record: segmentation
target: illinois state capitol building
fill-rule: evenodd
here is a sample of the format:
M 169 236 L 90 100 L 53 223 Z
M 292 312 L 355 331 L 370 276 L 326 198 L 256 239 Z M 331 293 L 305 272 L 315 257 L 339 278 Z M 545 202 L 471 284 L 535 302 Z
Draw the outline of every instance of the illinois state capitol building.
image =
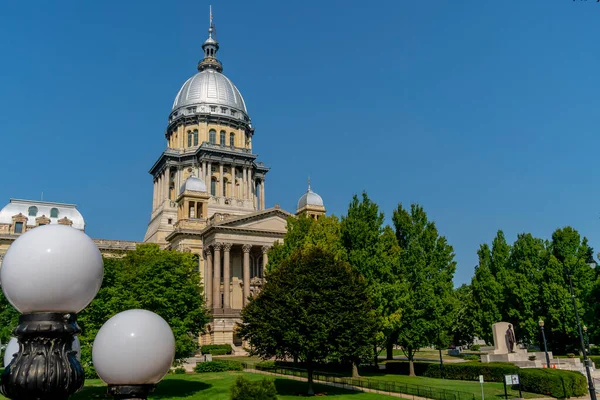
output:
M 242 341 L 235 335 L 235 327 L 240 317 L 240 312 L 249 297 L 259 291 L 263 283 L 263 271 L 268 261 L 267 252 L 274 242 L 283 240 L 286 230 L 286 219 L 292 215 L 279 207 L 265 208 L 265 181 L 269 168 L 259 161 L 253 147 L 254 129 L 244 100 L 239 90 L 223 73 L 223 67 L 217 56 L 219 47 L 211 20 L 208 38 L 202 46 L 204 56 L 197 66 L 198 72 L 187 80 L 176 95 L 165 132 L 167 146 L 150 169 L 154 185 L 151 216 L 143 242 L 158 243 L 162 248 L 198 254 L 200 272 L 204 286 L 207 306 L 213 312 L 207 335 L 199 339 L 202 344 L 231 344 L 239 347 Z M 29 210 L 35 202 L 12 200 L 10 204 L 0 211 L 0 241 L 10 242 L 23 232 L 43 223 L 67 223 L 59 217 L 53 218 L 45 205 L 34 216 Z M 296 215 L 306 214 L 315 218 L 325 214 L 324 204 L 320 196 L 312 191 L 310 186 L 298 201 Z M 134 242 L 95 239 L 104 255 L 113 256 L 136 247 Z M 79 216 L 77 228 L 84 229 L 83 217 Z M 66 209 L 77 210 L 71 205 L 60 205 Z M 19 202 L 21 208 L 17 209 L 12 206 L 13 202 Z

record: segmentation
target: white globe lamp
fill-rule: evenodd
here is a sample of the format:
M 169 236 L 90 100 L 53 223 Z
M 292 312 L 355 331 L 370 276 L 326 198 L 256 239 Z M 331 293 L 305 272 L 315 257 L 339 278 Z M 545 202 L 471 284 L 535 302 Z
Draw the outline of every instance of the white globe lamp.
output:
M 101 286 L 103 277 L 103 263 L 101 254 L 92 239 L 80 231 L 68 226 L 55 224 L 36 227 L 20 236 L 9 248 L 4 257 L 0 277 L 3 292 L 9 302 L 21 313 L 18 326 L 14 331 L 19 343 L 18 353 L 5 369 L 2 375 L 2 393 L 9 398 L 65 399 L 83 387 L 84 377 L 79 361 L 80 348 L 74 338 L 81 331 L 76 322 L 77 314 L 93 300 Z M 75 357 L 69 357 L 70 351 L 76 351 Z
M 15 337 L 11 337 L 5 349 L 4 358 L 4 368 L 6 368 L 10 363 L 13 359 L 16 354 L 19 350 L 19 346 L 18 339 Z
M 175 348 L 175 340 L 171 329 L 167 322 L 157 314 L 146 310 L 135 309 L 122 312 L 112 317 L 101 327 L 94 341 L 92 352 L 93 364 L 100 378 L 109 385 L 109 393 L 123 399 L 122 395 L 128 395 L 132 398 L 145 398 L 155 385 L 167 374 L 174 360 Z
M 44 225 L 31 230 L 22 235 L 10 246 L 4 257 L 0 274 L 2 289 L 9 302 L 21 313 L 42 312 L 64 312 L 77 313 L 87 306 L 96 295 L 102 283 L 103 275 L 103 263 L 101 254 L 92 239 L 77 229 L 63 225 Z

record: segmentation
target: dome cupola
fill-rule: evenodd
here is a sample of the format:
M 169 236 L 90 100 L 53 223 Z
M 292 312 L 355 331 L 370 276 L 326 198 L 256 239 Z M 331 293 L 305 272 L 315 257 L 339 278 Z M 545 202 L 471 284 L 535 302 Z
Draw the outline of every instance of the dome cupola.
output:
M 239 90 L 226 76 L 222 74 L 223 66 L 217 58 L 217 53 L 220 45 L 216 39 L 216 31 L 213 20 L 211 7 L 210 16 L 209 36 L 202 46 L 204 56 L 197 66 L 198 72 L 183 84 L 174 101 L 169 119 L 170 123 L 181 118 L 198 115 L 228 120 L 250 128 L 250 120 L 244 100 Z
M 187 191 L 207 193 L 207 188 L 205 182 L 201 179 L 197 177 L 192 173 L 186 180 L 181 187 L 179 193 L 180 195 Z
M 305 214 L 315 219 L 317 219 L 321 216 L 325 214 L 326 211 L 324 205 L 323 200 L 320 195 L 312 191 L 310 184 L 310 179 L 309 179 L 307 191 L 302 195 L 298 202 L 296 215 Z

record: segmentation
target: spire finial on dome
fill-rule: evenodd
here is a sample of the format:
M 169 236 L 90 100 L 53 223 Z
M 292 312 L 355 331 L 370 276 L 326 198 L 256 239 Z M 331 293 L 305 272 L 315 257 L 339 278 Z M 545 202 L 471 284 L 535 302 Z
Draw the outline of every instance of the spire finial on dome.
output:
M 311 191 L 310 176 L 308 176 L 308 191 Z
M 210 22 L 208 32 L 209 36 L 202 46 L 204 53 L 204 59 L 198 63 L 198 70 L 201 71 L 208 69 L 212 69 L 222 73 L 223 68 L 221 62 L 216 58 L 216 54 L 219 48 L 218 43 L 216 39 L 216 29 L 213 22 L 212 5 L 210 5 L 209 18 Z

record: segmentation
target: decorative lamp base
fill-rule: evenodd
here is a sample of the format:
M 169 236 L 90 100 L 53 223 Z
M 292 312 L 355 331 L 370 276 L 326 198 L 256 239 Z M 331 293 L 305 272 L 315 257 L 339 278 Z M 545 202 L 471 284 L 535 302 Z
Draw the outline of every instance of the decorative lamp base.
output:
M 108 394 L 114 397 L 114 399 L 125 400 L 146 400 L 149 394 L 154 390 L 155 386 L 156 385 L 149 384 L 145 385 L 109 385 L 108 390 Z
M 19 324 L 12 333 L 19 339 L 19 351 L 13 360 L 5 369 L 1 377 L 1 391 L 3 395 L 11 399 L 63 400 L 68 398 L 83 387 L 84 381 L 84 371 L 76 357 L 76 352 L 72 350 L 72 343 L 75 335 L 81 332 L 77 325 L 75 313 L 32 313 L 20 315 Z

